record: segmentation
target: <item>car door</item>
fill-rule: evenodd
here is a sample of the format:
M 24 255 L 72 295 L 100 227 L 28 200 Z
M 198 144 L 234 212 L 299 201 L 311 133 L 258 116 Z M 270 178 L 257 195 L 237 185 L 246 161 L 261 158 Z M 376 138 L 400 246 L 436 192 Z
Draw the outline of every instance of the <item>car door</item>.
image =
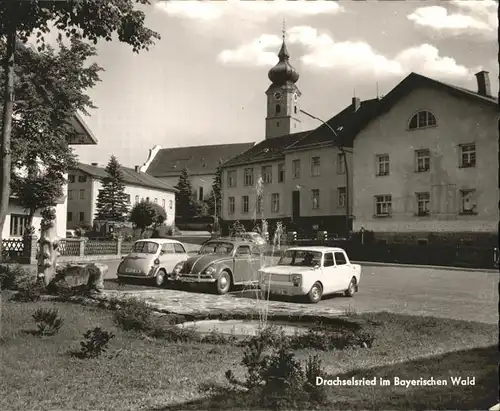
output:
M 174 253 L 175 253 L 172 257 L 172 271 L 177 263 L 181 262 L 186 261 L 189 257 L 182 243 L 173 243 Z
M 341 286 L 342 281 L 339 277 L 339 274 L 335 265 L 334 255 L 333 252 L 325 252 L 323 259 L 323 267 L 324 289 L 324 294 L 333 293 L 339 290 Z
M 252 252 L 251 261 L 251 268 L 252 272 L 251 275 L 252 281 L 257 281 L 258 279 L 258 272 L 263 264 L 264 260 L 264 257 L 260 248 L 259 247 L 255 245 L 251 247 L 251 254 Z
M 252 280 L 252 258 L 251 249 L 250 245 L 241 245 L 237 247 L 234 257 L 234 270 L 233 275 L 235 283 L 247 282 Z
M 346 290 L 348 288 L 352 275 L 350 268 L 347 264 L 347 259 L 344 252 L 336 251 L 334 253 L 336 269 L 338 273 L 339 282 L 339 286 L 338 291 Z

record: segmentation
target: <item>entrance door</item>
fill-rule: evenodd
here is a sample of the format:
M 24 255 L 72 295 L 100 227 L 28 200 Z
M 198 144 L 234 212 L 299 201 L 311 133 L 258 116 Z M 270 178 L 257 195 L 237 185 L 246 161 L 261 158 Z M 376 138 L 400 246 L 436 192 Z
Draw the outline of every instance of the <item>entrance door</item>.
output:
M 296 190 L 292 192 L 292 220 L 296 223 L 297 223 L 300 216 L 300 190 Z

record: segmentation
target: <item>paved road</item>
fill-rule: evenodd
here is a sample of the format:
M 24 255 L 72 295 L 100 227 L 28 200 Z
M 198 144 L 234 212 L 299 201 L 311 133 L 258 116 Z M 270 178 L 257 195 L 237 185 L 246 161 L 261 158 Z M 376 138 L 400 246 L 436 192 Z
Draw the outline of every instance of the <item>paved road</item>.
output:
M 353 299 L 338 297 L 327 297 L 317 305 L 327 308 L 346 309 L 350 307 L 359 313 L 370 311 L 387 311 L 399 313 L 430 315 L 439 317 L 454 318 L 498 324 L 498 273 L 425 268 L 380 266 L 374 267 L 364 266 L 360 286 L 360 291 Z M 116 269 L 119 261 L 104 262 L 109 268 L 107 279 L 116 278 Z M 131 285 L 130 288 L 138 290 L 148 288 L 140 285 Z M 237 296 L 246 297 L 247 293 L 236 291 Z M 165 298 L 168 298 L 170 291 L 165 289 Z M 107 285 L 113 287 L 113 282 L 109 281 Z M 226 297 L 213 296 L 217 298 L 230 298 Z M 186 296 L 192 294 L 185 292 Z M 181 291 L 176 291 L 176 296 Z

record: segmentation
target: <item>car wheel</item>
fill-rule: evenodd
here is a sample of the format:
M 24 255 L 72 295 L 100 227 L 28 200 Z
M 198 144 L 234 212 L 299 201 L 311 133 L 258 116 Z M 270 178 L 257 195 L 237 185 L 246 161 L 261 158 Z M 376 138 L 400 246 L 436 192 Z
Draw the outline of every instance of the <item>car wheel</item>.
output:
M 353 297 L 356 291 L 356 279 L 353 277 L 351 280 L 347 289 L 345 292 L 345 296 L 349 297 Z
M 317 303 L 321 300 L 323 291 L 322 288 L 321 284 L 319 282 L 315 282 L 317 283 L 314 283 L 311 289 L 308 294 L 308 298 L 311 303 Z
M 230 274 L 226 271 L 223 271 L 219 276 L 216 282 L 216 290 L 217 294 L 221 295 L 225 294 L 230 290 L 231 284 L 231 278 Z
M 163 286 L 165 282 L 165 278 L 166 274 L 164 270 L 162 269 L 160 269 L 154 279 L 156 286 L 160 287 Z

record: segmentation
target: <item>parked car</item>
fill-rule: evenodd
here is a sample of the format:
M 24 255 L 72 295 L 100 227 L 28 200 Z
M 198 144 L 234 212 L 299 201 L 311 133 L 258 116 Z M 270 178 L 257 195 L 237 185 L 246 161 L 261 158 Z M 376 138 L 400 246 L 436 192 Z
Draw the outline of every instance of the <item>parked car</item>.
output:
M 66 238 L 75 238 L 77 237 L 76 232 L 75 230 L 66 230 Z
M 263 257 L 262 250 L 255 244 L 246 240 L 234 239 L 217 239 L 207 241 L 201 248 L 197 255 L 177 264 L 174 269 L 174 280 L 187 283 L 206 283 L 213 284 L 214 290 L 219 294 L 226 294 L 233 286 L 238 285 L 258 283 L 258 278 L 257 274 L 263 263 Z
M 352 297 L 358 290 L 361 274 L 361 266 L 357 264 L 352 264 L 344 250 L 340 248 L 328 247 L 294 247 L 288 249 L 284 252 L 277 265 L 264 268 L 259 271 L 259 286 L 265 292 L 290 296 L 307 296 L 311 303 L 316 303 L 320 301 L 323 295 L 344 292 L 345 296 Z
M 143 239 L 135 242 L 131 252 L 123 258 L 117 269 L 117 276 L 119 280 L 123 280 L 127 278 L 134 278 L 151 279 L 158 286 L 162 286 L 169 277 L 177 263 L 188 259 L 188 255 L 184 246 L 181 242 L 171 239 Z

